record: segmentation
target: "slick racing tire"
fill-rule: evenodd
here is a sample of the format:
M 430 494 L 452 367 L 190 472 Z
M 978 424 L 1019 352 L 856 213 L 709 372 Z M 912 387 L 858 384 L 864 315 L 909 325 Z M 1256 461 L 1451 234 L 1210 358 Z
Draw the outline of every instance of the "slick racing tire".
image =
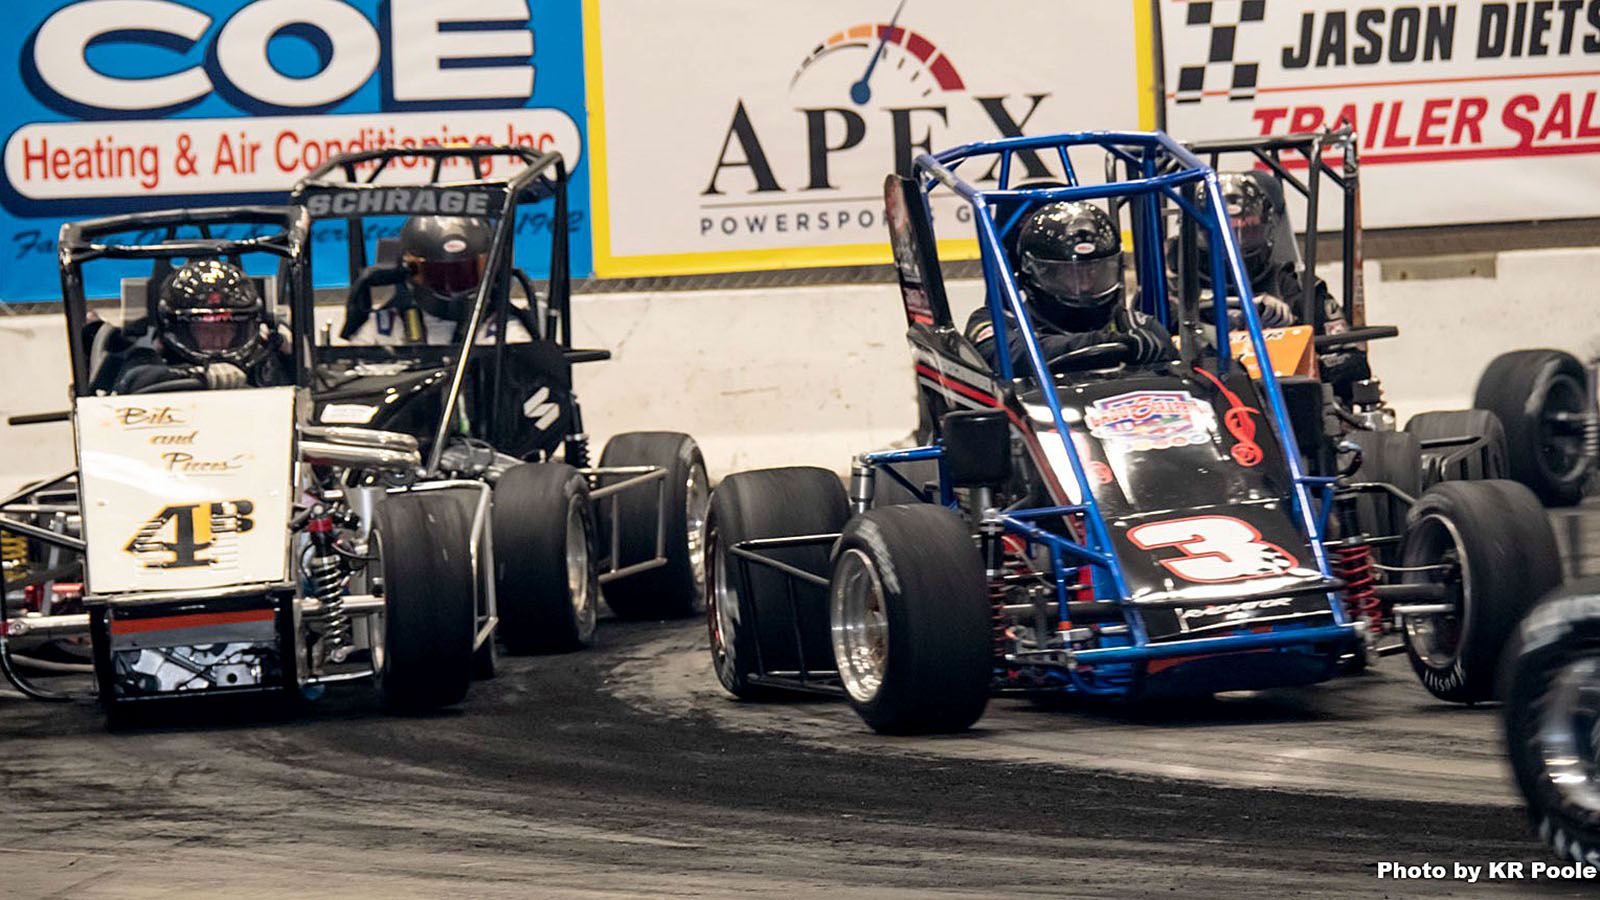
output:
M 1477 703 L 1493 699 L 1500 657 L 1516 625 L 1533 603 L 1562 580 L 1556 540 L 1543 508 L 1528 488 L 1509 480 L 1445 482 L 1427 491 L 1410 511 L 1401 563 L 1408 568 L 1445 566 L 1446 597 L 1438 603 L 1452 607 L 1449 612 L 1404 616 L 1398 624 L 1413 670 L 1432 695 L 1449 702 Z M 1408 571 L 1403 576 L 1406 583 L 1427 583 L 1429 571 Z
M 1352 477 L 1354 481 L 1390 485 L 1413 498 L 1422 492 L 1421 451 L 1417 436 L 1404 432 L 1382 431 L 1355 431 L 1347 438 L 1361 447 L 1361 465 Z M 1368 490 L 1357 494 L 1352 501 L 1355 505 L 1357 522 L 1362 532 L 1370 538 L 1397 537 L 1404 533 L 1407 507 L 1405 502 L 1386 491 Z M 1381 562 L 1391 565 L 1399 561 L 1400 550 L 1397 543 L 1379 544 L 1375 551 Z
M 499 633 L 508 653 L 566 652 L 592 644 L 596 633 L 600 592 L 593 551 L 595 534 L 587 480 L 576 468 L 560 463 L 528 463 L 508 469 L 495 486 L 493 517 Z
M 605 553 L 615 540 L 619 558 L 612 560 L 615 569 L 648 561 L 656 557 L 658 527 L 664 527 L 664 565 L 607 583 L 603 594 L 608 605 L 620 619 L 681 618 L 698 612 L 705 581 L 704 529 L 711 488 L 703 456 L 691 436 L 672 432 L 637 432 L 617 435 L 607 442 L 601 456 L 600 467 L 656 466 L 666 470 L 665 489 L 658 504 L 659 482 L 648 482 L 615 494 L 615 518 L 610 497 L 599 502 L 598 509 Z M 606 479 L 607 485 L 626 479 L 626 475 Z
M 900 735 L 960 732 L 974 724 L 986 708 L 992 673 L 992 624 L 982 562 L 964 521 L 947 508 L 924 503 L 870 510 L 848 522 L 834 554 L 829 593 L 833 648 L 839 674 L 851 706 L 875 732 Z
M 807 671 L 825 671 L 833 667 L 825 589 L 794 580 L 791 604 L 790 578 L 782 572 L 735 556 L 730 549 L 745 541 L 767 538 L 838 534 L 850 513 L 840 478 L 821 468 L 797 467 L 737 473 L 723 480 L 712 495 L 707 531 L 706 614 L 712 660 L 719 681 L 727 691 L 742 699 L 756 699 L 773 694 L 751 680 L 763 670 L 797 670 L 803 662 Z M 811 545 L 762 551 L 763 556 L 821 577 L 828 573 L 830 548 L 826 541 Z M 804 645 L 804 660 L 795 639 L 798 633 Z
M 1424 489 L 1442 481 L 1500 479 L 1509 477 L 1507 442 L 1504 429 L 1496 414 L 1483 409 L 1426 412 L 1415 415 L 1406 424 L 1405 431 L 1414 435 L 1423 445 L 1430 441 L 1461 438 L 1469 439 L 1440 447 L 1422 449 L 1424 467 L 1423 482 Z
M 452 705 L 464 699 L 473 672 L 472 645 L 475 629 L 474 574 L 468 545 L 470 522 L 458 500 L 441 491 L 392 496 L 377 506 L 371 539 L 380 558 L 385 603 L 382 647 L 377 662 L 379 688 L 386 705 L 400 712 L 417 712 Z
M 1582 422 L 1571 418 L 1587 412 L 1587 381 L 1583 366 L 1570 354 L 1548 349 L 1514 351 L 1494 358 L 1481 377 L 1475 390 L 1474 406 L 1494 413 L 1503 425 L 1509 450 L 1508 463 L 1510 477 L 1532 489 L 1549 506 L 1572 506 L 1581 501 L 1589 471 L 1595 462 L 1585 454 Z
M 1510 764 L 1535 829 L 1559 858 L 1600 866 L 1600 579 L 1590 578 L 1564 586 L 1535 607 L 1525 618 L 1507 652 L 1503 688 L 1505 734 Z
M 490 566 L 490 548 L 485 545 L 491 527 L 487 519 L 484 524 L 484 534 L 479 536 L 479 542 L 473 557 L 475 575 L 474 584 L 475 635 L 478 621 L 485 614 L 490 580 L 493 576 Z M 497 643 L 492 635 L 473 652 L 472 675 L 473 680 L 489 680 L 495 677 L 498 665 L 498 654 Z M 455 500 L 469 528 L 469 540 L 471 536 L 471 526 L 475 519 L 480 496 L 479 491 L 468 489 L 449 489 L 440 493 Z

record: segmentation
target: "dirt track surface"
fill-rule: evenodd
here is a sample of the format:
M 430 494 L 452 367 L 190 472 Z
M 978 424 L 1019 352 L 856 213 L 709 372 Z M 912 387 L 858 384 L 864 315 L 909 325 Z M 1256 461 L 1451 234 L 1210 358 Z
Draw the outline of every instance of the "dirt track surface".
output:
M 726 699 L 712 682 L 697 624 L 606 625 L 599 652 L 504 661 L 498 679 L 477 685 L 460 711 L 424 718 L 392 718 L 352 686 L 287 719 L 246 710 L 220 721 L 206 709 L 129 734 L 107 734 L 90 704 L 50 705 L 0 697 L 0 791 L 8 816 L 0 894 L 11 896 L 133 897 L 342 894 L 348 896 L 930 896 L 1283 896 L 1586 895 L 1581 886 L 1377 880 L 1376 863 L 1543 860 L 1499 774 L 1491 712 L 1435 708 L 1415 684 L 1385 675 L 1272 698 L 1232 701 L 1170 717 L 1035 708 L 999 700 L 971 736 L 892 742 L 867 733 L 847 708 L 827 701 L 753 707 Z M 1344 771 L 1343 783 L 1298 784 L 1273 749 L 1296 747 L 1324 773 Z M 1397 760 L 1460 758 L 1407 786 Z M 1193 771 L 1157 771 L 1179 755 L 1192 761 Z M 1213 774 L 1235 772 L 1222 788 Z

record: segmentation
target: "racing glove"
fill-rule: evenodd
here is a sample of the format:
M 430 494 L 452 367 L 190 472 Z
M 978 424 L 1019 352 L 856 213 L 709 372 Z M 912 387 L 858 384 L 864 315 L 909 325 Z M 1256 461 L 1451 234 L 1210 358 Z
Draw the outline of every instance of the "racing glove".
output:
M 1127 332 L 1115 334 L 1112 338 L 1128 348 L 1131 363 L 1141 365 L 1159 361 L 1163 355 L 1163 349 L 1156 336 L 1141 328 L 1134 328 Z
M 205 368 L 203 375 L 206 385 L 209 389 L 216 390 L 236 389 L 246 387 L 248 382 L 248 377 L 244 371 L 231 363 L 221 362 L 209 363 Z

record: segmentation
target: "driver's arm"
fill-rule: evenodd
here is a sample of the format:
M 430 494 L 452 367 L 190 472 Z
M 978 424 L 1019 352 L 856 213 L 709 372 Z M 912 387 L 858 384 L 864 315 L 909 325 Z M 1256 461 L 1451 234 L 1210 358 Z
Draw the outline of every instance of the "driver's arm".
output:
M 350 340 L 368 320 L 372 311 L 371 292 L 373 287 L 398 285 L 405 280 L 407 270 L 402 266 L 368 266 L 358 277 L 352 286 L 347 300 L 345 321 L 340 330 L 341 339 Z
M 1042 355 L 1047 362 L 1060 355 L 1097 344 L 1112 342 L 1123 343 L 1126 336 L 1107 330 L 1082 333 L 1049 332 L 1037 335 Z M 967 335 L 992 369 L 998 369 L 998 357 L 993 326 L 987 311 L 980 308 L 968 322 Z M 1031 372 L 1025 343 L 1018 327 L 1007 317 L 1007 350 L 1015 373 Z

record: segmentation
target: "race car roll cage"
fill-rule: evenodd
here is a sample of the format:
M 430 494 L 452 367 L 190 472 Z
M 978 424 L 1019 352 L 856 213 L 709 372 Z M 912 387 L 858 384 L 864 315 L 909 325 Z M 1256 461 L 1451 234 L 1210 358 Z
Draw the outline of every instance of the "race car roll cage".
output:
M 575 351 L 571 348 L 569 238 L 565 226 L 568 207 L 566 165 L 559 152 L 538 153 L 527 148 L 499 146 L 453 146 L 449 147 L 388 148 L 350 153 L 331 158 L 295 185 L 290 200 L 302 204 L 316 194 L 355 196 L 353 207 L 382 215 L 382 206 L 362 205 L 360 196 L 396 189 L 409 190 L 418 185 L 374 183 L 397 159 L 424 159 L 433 161 L 427 189 L 483 193 L 489 198 L 487 215 L 496 217 L 495 236 L 484 264 L 485 273 L 511 272 L 509 263 L 517 205 L 554 199 L 548 305 L 558 315 L 561 331 L 559 343 L 569 363 L 610 358 L 607 351 Z M 494 350 L 494 396 L 497 401 L 501 389 L 509 309 L 509 277 L 482 278 L 466 323 L 464 346 L 455 366 L 425 468 L 427 474 L 436 474 L 475 345 L 475 337 L 493 303 L 497 323 Z M 362 215 L 333 215 L 347 219 L 347 254 L 352 281 L 368 265 Z M 483 163 L 486 158 L 510 156 L 520 160 L 525 166 L 506 180 L 484 179 Z M 447 161 L 463 158 L 472 166 L 473 181 L 440 181 Z M 489 405 L 490 426 L 498 402 Z M 358 168 L 372 166 L 363 178 Z M 330 177 L 342 173 L 343 180 Z
M 362 194 L 378 199 L 382 192 L 420 190 L 481 193 L 488 196 L 485 215 L 495 217 L 494 239 L 484 264 L 484 273 L 506 273 L 482 279 L 477 289 L 443 407 L 423 469 L 423 477 L 437 477 L 458 402 L 476 346 L 474 338 L 493 305 L 495 328 L 492 395 L 484 428 L 492 430 L 503 384 L 510 301 L 510 280 L 519 279 L 531 308 L 535 301 L 533 288 L 511 261 L 518 205 L 553 200 L 551 249 L 546 304 L 559 323 L 559 335 L 531 335 L 557 344 L 568 364 L 610 360 L 608 349 L 574 349 L 572 340 L 568 176 L 565 160 L 558 151 L 538 152 L 525 147 L 501 145 L 458 145 L 409 148 L 395 147 L 353 152 L 332 157 L 294 185 L 290 201 L 303 205 L 318 195 L 354 197 L 350 208 L 374 215 L 393 215 L 378 204 L 363 202 Z M 569 437 L 569 461 L 591 482 L 590 502 L 608 501 L 611 518 L 616 521 L 622 493 L 653 484 L 657 509 L 654 557 L 619 566 L 621 528 L 610 529 L 610 565 L 597 576 L 601 584 L 667 565 L 667 469 L 655 466 L 590 467 L 585 453 L 575 454 Z M 346 218 L 348 268 L 352 283 L 368 262 L 362 214 L 333 212 L 327 218 Z M 377 180 L 397 160 L 432 160 L 427 183 L 377 184 Z M 524 166 L 504 180 L 485 178 L 484 160 L 511 156 Z M 446 163 L 464 158 L 472 168 L 472 181 L 442 181 Z M 303 351 L 310 362 L 315 351 L 308 339 Z M 305 299 L 307 321 L 311 322 L 311 293 Z M 573 422 L 573 433 L 581 432 L 581 422 Z
M 1130 645 L 1074 650 L 1045 649 L 1016 653 L 1015 663 L 1059 664 L 1064 654 L 1071 684 L 1087 694 L 1120 694 L 1121 689 L 1095 686 L 1079 676 L 1078 664 L 1134 663 L 1166 658 L 1353 641 L 1355 632 L 1341 604 L 1330 597 L 1331 625 L 1151 643 L 1137 611 L 1193 603 L 1189 601 L 1134 601 L 1056 392 L 1052 376 L 1009 264 L 1003 239 L 1035 206 L 1057 201 L 1114 200 L 1130 205 L 1139 296 L 1145 312 L 1170 325 L 1160 202 L 1164 197 L 1185 213 L 1180 236 L 1180 263 L 1187 271 L 1196 267 L 1196 223 L 1207 228 L 1212 284 L 1237 286 L 1256 358 L 1271 358 L 1214 170 L 1166 133 L 1101 131 L 1012 138 L 973 143 L 914 159 L 912 175 L 924 195 L 943 185 L 971 205 L 977 230 L 988 308 L 997 346 L 1008 347 L 1006 312 L 1012 315 L 1077 486 L 1080 502 L 984 515 L 984 529 L 1018 536 L 1049 549 L 1056 597 L 1062 611 L 1107 602 L 1072 603 L 1069 588 L 1085 563 L 1104 576 L 1133 638 Z M 1271 366 L 1263 366 L 1260 382 L 1291 478 L 1291 513 L 1310 543 L 1322 581 L 1286 593 L 1335 592 L 1345 585 L 1331 576 L 1324 546 L 1337 477 L 1308 475 L 1303 471 L 1281 387 Z M 738 561 L 742 583 L 750 584 L 748 564 L 755 563 L 786 574 L 790 605 L 796 604 L 795 579 L 827 589 L 830 580 L 762 554 L 762 550 L 831 545 L 837 534 L 750 540 L 727 549 Z M 935 461 L 939 467 L 939 503 L 956 505 L 940 443 L 922 447 L 862 454 L 857 465 L 883 471 L 917 495 L 932 500 L 893 466 L 914 461 Z M 1068 179 L 1066 187 L 1011 187 L 1012 160 L 1018 153 L 1055 150 Z M 1097 146 L 1126 167 L 1132 178 L 1101 184 L 1080 184 L 1068 151 L 1079 146 Z M 837 681 L 805 671 L 803 651 L 800 672 L 764 672 L 754 681 L 800 690 L 837 691 Z M 964 162 L 999 160 L 998 188 L 980 189 L 955 174 Z M 1224 377 L 1232 363 L 1226 304 L 1215 304 L 1216 347 L 1216 376 Z M 1036 520 L 1081 515 L 1086 526 L 1083 543 L 1037 526 Z M 941 291 L 927 296 L 937 322 L 948 323 L 951 315 Z M 1000 379 L 1009 386 L 1018 376 L 1007 353 L 997 358 Z M 1197 368 L 1203 363 L 1197 346 L 1182 347 L 1181 362 Z M 1238 600 L 1286 596 L 1282 589 L 1259 594 L 1241 590 Z M 1184 317 L 1197 316 L 1197 291 L 1184 298 Z M 995 209 L 1005 212 L 1005 222 L 996 225 Z M 1207 202 L 1198 199 L 1203 184 Z

